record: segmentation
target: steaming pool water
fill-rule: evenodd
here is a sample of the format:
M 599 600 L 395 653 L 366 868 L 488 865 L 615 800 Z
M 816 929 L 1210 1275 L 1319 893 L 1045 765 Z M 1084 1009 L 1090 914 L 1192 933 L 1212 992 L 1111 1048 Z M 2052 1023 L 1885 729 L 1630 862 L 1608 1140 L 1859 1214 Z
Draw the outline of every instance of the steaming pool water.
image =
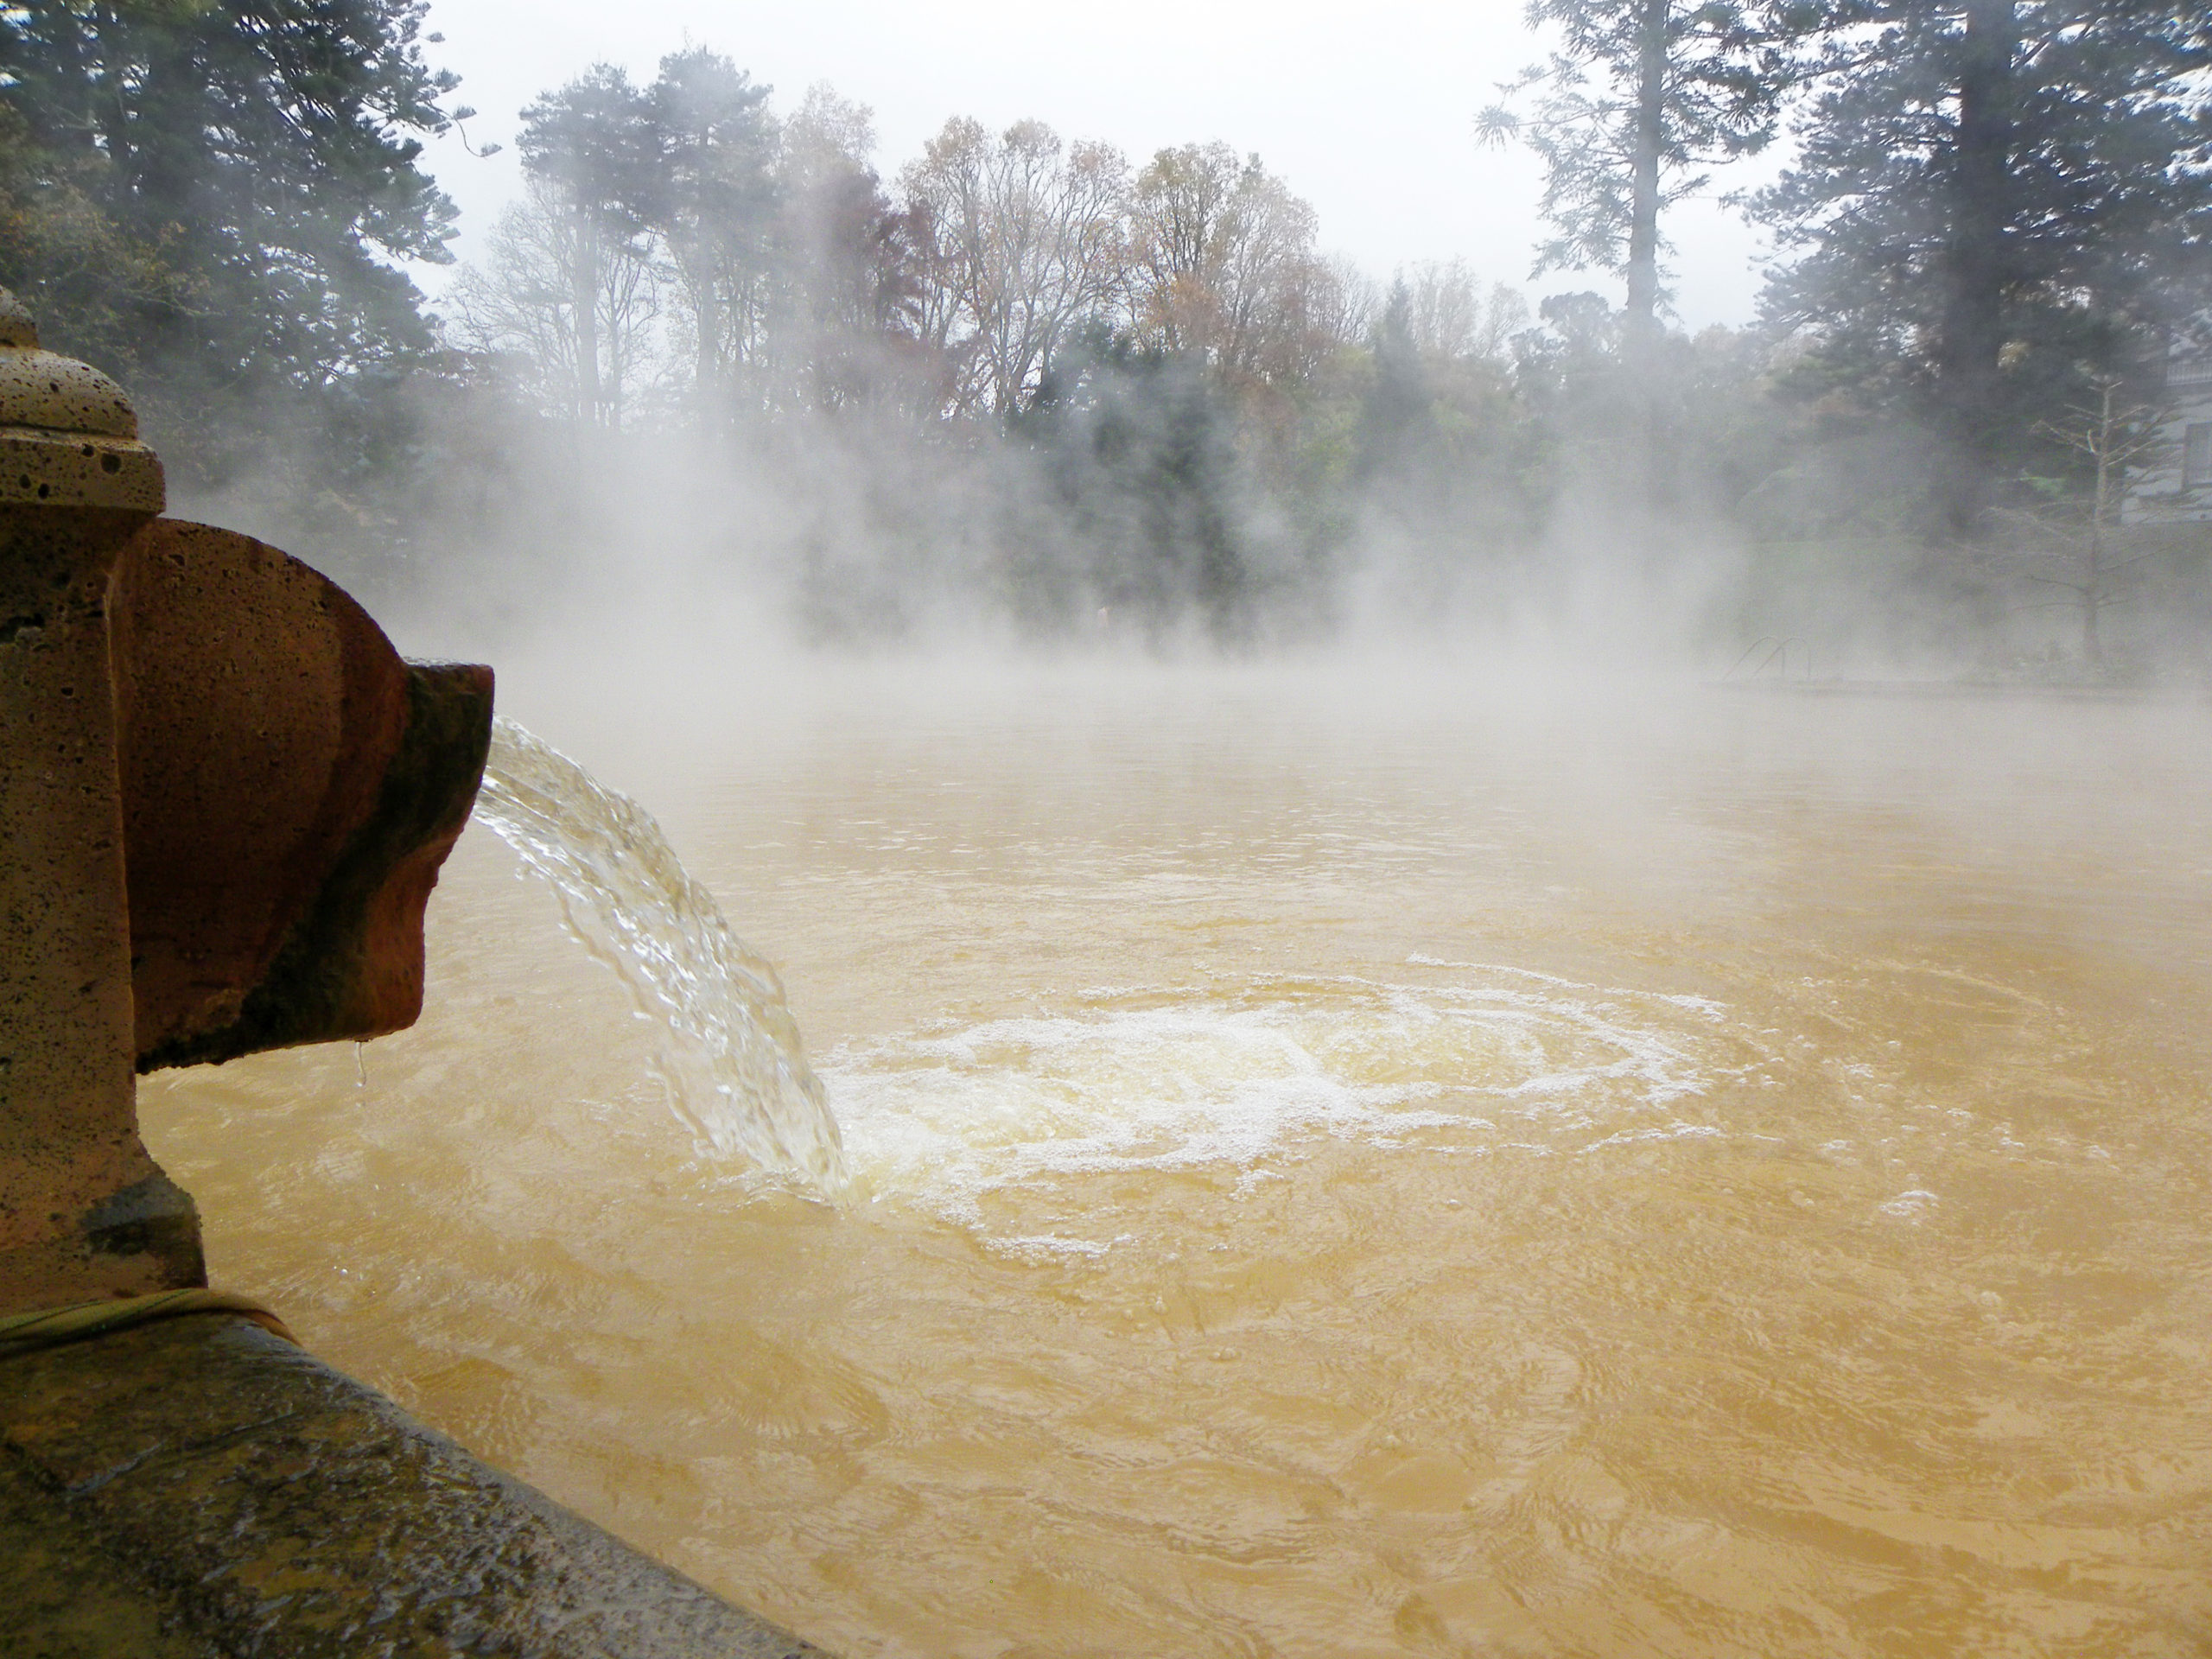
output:
M 649 805 L 743 938 L 773 959 L 842 1131 L 850 1185 L 833 1204 L 707 1148 L 671 1104 L 667 1045 L 496 836 L 464 836 L 432 906 L 430 1003 L 418 1027 L 365 1050 L 303 1051 L 147 1078 L 140 1107 L 153 1151 L 201 1205 L 213 1281 L 270 1300 L 315 1351 L 625 1538 L 835 1651 L 857 1656 L 2201 1654 L 2212 1645 L 2212 747 L 2202 708 L 1700 694 L 1503 697 L 1470 684 L 1325 672 L 1042 671 L 985 683 L 861 666 L 708 712 L 650 741 L 579 701 L 531 723 Z

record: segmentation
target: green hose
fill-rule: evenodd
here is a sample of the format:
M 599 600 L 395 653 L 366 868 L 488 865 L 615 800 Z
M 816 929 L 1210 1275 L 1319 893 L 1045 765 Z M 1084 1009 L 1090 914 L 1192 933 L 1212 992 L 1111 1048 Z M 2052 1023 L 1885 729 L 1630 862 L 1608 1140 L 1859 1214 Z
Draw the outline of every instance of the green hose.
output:
M 226 1313 L 243 1316 L 296 1345 L 297 1340 L 277 1315 L 248 1297 L 203 1288 L 187 1288 L 143 1295 L 91 1300 L 54 1308 L 0 1317 L 0 1360 L 75 1340 L 89 1339 L 161 1319 L 196 1313 Z

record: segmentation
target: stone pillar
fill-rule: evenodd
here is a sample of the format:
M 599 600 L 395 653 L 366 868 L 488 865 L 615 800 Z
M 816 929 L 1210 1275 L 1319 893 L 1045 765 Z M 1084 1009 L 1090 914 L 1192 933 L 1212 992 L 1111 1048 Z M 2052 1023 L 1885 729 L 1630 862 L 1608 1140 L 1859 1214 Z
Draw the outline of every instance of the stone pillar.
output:
M 13 297 L 0 295 L 0 1312 L 204 1283 L 197 1218 L 189 1198 L 162 1175 L 139 1140 L 135 1113 L 134 997 L 110 628 L 116 567 L 126 544 L 165 505 L 161 463 L 137 438 L 137 417 L 118 386 L 88 366 L 39 349 L 35 329 Z

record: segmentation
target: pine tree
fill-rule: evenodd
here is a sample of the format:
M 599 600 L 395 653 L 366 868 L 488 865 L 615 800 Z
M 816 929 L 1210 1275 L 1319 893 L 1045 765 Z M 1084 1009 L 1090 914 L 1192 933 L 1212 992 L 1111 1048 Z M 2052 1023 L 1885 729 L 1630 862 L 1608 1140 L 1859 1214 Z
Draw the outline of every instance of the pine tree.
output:
M 1530 29 L 1558 28 L 1561 42 L 1547 64 L 1529 69 L 1507 92 L 1541 88 L 1533 116 L 1523 118 L 1505 101 L 1482 112 L 1478 130 L 1490 142 L 1518 136 L 1545 163 L 1546 186 L 1540 209 L 1554 233 L 1540 249 L 1535 272 L 1592 268 L 1624 276 L 1630 344 L 1656 335 L 1662 293 L 1662 209 L 1705 186 L 1709 165 L 1761 150 L 1771 138 L 1783 86 L 1783 24 L 1746 0 L 1531 0 L 1526 16 Z
M 753 82 L 728 58 L 701 46 L 665 56 L 646 99 L 660 178 L 652 195 L 655 217 L 688 302 L 694 333 L 693 390 L 701 419 L 710 426 L 720 418 L 728 400 L 725 384 L 726 332 L 758 318 L 771 261 L 778 194 L 775 179 L 776 131 L 764 106 L 771 88 Z
M 143 404 L 184 446 L 175 460 L 206 459 L 215 433 L 252 425 L 269 407 L 409 359 L 430 343 L 419 295 L 396 260 L 447 261 L 454 209 L 420 168 L 421 135 L 446 128 L 439 102 L 458 82 L 423 61 L 423 0 L 22 0 L 0 11 L 0 86 L 11 211 L 0 248 L 0 276 L 22 291 L 55 342 L 73 350 L 79 338 L 131 378 Z M 119 267 L 113 275 L 86 268 L 92 258 Z
M 2156 360 L 2164 335 L 2212 300 L 2212 11 L 2163 0 L 1827 0 L 1802 67 L 1812 86 L 1796 165 L 1756 200 L 1757 213 L 1804 255 L 1770 285 L 1769 315 L 1816 342 L 1800 381 L 1924 419 L 1947 447 L 1929 527 L 1950 537 L 1972 533 L 1992 498 L 1993 481 L 2032 449 L 2040 414 L 2083 396 L 2094 378 Z
M 1562 42 L 1548 64 L 1528 71 L 1519 86 L 1543 89 L 1532 118 L 1523 120 L 1503 103 L 1483 113 L 1478 129 L 1492 140 L 1519 135 L 1545 162 L 1546 185 L 1540 208 L 1555 234 L 1540 247 L 1535 270 L 1596 269 L 1623 276 L 1626 289 L 1620 345 L 1627 426 L 1608 463 L 1596 473 L 1618 502 L 1646 518 L 1672 505 L 1671 427 L 1675 413 L 1662 385 L 1663 210 L 1707 184 L 1707 167 L 1762 150 L 1772 137 L 1786 79 L 1790 0 L 1529 0 L 1530 28 L 1556 27 Z
M 571 413 L 582 423 L 620 424 L 620 406 L 604 375 L 599 325 L 602 283 L 619 262 L 642 258 L 653 226 L 665 216 L 668 183 L 661 137 L 651 101 L 619 67 L 603 63 L 525 107 L 518 143 L 525 171 L 556 200 L 572 236 L 570 315 L 576 361 L 578 407 Z

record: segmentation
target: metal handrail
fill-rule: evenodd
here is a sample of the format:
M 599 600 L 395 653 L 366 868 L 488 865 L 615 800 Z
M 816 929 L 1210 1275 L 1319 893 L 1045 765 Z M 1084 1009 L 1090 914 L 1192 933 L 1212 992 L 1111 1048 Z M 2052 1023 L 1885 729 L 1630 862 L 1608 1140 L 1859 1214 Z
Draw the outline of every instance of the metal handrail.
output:
M 1803 655 L 1802 679 L 1809 682 L 1812 677 L 1812 649 L 1808 642 L 1798 636 L 1762 636 L 1748 646 L 1723 677 L 1722 683 L 1728 683 L 1750 658 L 1764 646 L 1773 647 L 1752 671 L 1748 677 L 1755 681 L 1779 658 L 1781 663 L 1779 677 L 1786 681 L 1788 677 L 1788 650 L 1793 645 L 1800 648 Z

